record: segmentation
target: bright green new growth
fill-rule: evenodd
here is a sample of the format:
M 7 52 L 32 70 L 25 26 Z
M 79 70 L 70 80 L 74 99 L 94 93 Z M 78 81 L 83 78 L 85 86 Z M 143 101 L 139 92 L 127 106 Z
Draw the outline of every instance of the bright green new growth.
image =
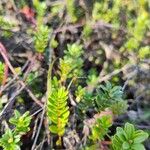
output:
M 52 90 L 52 92 L 48 99 L 47 106 L 47 111 L 48 117 L 50 121 L 50 126 L 49 128 L 52 133 L 57 134 L 58 134 L 59 138 L 59 141 L 58 139 L 57 144 L 60 145 L 61 143 L 61 138 L 65 132 L 65 127 L 68 122 L 68 118 L 70 113 L 69 112 L 69 107 L 67 106 L 68 92 L 63 85 L 59 87 L 54 87 Z
M 51 76 L 52 66 L 50 66 L 50 68 L 48 72 L 47 93 L 47 112 L 48 118 L 50 122 L 50 131 L 53 133 L 58 135 L 59 136 L 59 140 L 57 142 L 58 145 L 61 145 L 61 137 L 64 135 L 65 131 L 65 126 L 66 126 L 68 122 L 68 118 L 70 113 L 69 111 L 69 107 L 67 105 L 68 93 L 68 89 L 66 89 L 63 85 L 69 77 L 70 78 L 76 77 L 82 74 L 81 68 L 83 64 L 83 60 L 80 58 L 83 52 L 82 47 L 82 46 L 77 44 L 73 44 L 71 45 L 67 45 L 67 49 L 68 48 L 65 52 L 65 57 L 64 55 L 63 59 L 60 59 L 60 63 L 59 68 L 60 69 L 59 73 L 60 79 L 58 80 L 55 76 L 51 82 Z M 82 89 L 81 89 L 76 93 L 78 98 L 79 99 L 81 98 L 83 93 Z
M 1 28 L 4 29 L 4 31 L 2 32 L 4 36 L 8 37 L 12 35 L 11 32 L 9 32 L 9 30 L 11 30 L 13 26 L 15 25 L 12 23 L 6 20 L 3 16 L 0 16 L 0 26 Z M 5 30 L 7 30 L 5 31 Z M 8 31 L 7 31 L 8 30 Z
M 61 58 L 60 60 L 60 73 L 61 81 L 66 81 L 67 78 L 77 77 L 82 75 L 82 71 L 81 69 L 83 65 L 83 59 L 81 57 L 82 53 L 83 55 L 83 50 L 81 45 L 75 43 L 71 45 L 69 43 L 67 46 L 67 50 L 64 51 L 65 55 L 62 60 Z
M 139 58 L 143 59 L 146 58 L 150 58 L 150 46 L 146 46 L 139 49 Z
M 72 22 L 76 22 L 78 18 L 77 19 L 76 12 L 75 1 L 73 0 L 67 0 L 66 2 L 66 6 L 68 14 L 70 18 L 71 23 Z
M 144 145 L 141 143 L 144 142 L 148 137 L 148 133 L 147 133 L 142 130 L 135 130 L 134 126 L 132 124 L 128 123 L 126 123 L 124 127 L 124 129 L 120 127 L 117 127 L 117 131 L 115 135 L 112 138 L 112 144 L 113 150 L 145 150 Z
M 7 129 L 5 133 L 6 134 L 3 134 L 0 140 L 0 146 L 4 147 L 3 148 L 3 150 L 20 150 L 20 146 L 18 145 L 20 145 L 20 141 L 21 135 L 15 135 L 13 131 L 9 129 Z
M 31 115 L 30 117 L 29 112 L 25 112 L 22 116 L 17 110 L 14 111 L 15 115 L 11 118 L 10 118 L 9 122 L 15 126 L 15 127 L 12 131 L 10 128 L 6 129 L 5 134 L 4 133 L 0 139 L 0 146 L 3 147 L 4 150 L 20 150 L 20 146 L 21 144 L 20 140 L 21 136 L 28 132 L 30 130 L 29 126 L 31 121 Z
M 108 133 L 109 129 L 110 126 L 111 128 L 112 124 L 112 116 L 110 115 L 106 115 L 108 116 L 102 116 L 102 117 L 97 119 L 96 122 L 92 128 L 92 135 L 89 137 L 94 141 L 99 140 L 103 140 L 105 135 Z
M 22 135 L 29 131 L 30 130 L 29 126 L 31 121 L 31 115 L 30 117 L 29 112 L 25 112 L 22 116 L 16 109 L 14 112 L 15 116 L 11 118 L 10 118 L 9 122 L 15 126 L 15 134 L 19 134 Z
M 50 31 L 48 27 L 43 25 L 40 25 L 37 29 L 37 30 L 34 34 L 34 40 L 35 50 L 38 52 L 43 53 L 44 52 L 46 47 L 47 47 L 48 42 L 49 34 Z
M 121 0 L 117 0 L 113 1 L 113 4 L 110 9 L 110 5 L 108 0 L 104 0 L 106 1 L 96 2 L 95 1 L 94 5 L 92 13 L 92 17 L 94 21 L 102 20 L 108 22 L 113 22 L 111 23 L 118 26 L 119 22 L 118 23 L 118 18 L 121 6 Z
M 46 11 L 46 3 L 45 2 L 41 2 L 38 0 L 33 0 L 33 4 L 35 9 L 36 9 L 37 15 L 37 24 L 40 25 L 43 23 L 43 16 L 45 15 Z
M 83 98 L 85 94 L 86 90 L 87 89 L 83 88 L 79 85 L 77 88 L 76 92 L 75 90 L 76 102 L 78 102 L 79 103 Z
M 36 10 L 37 14 L 36 21 L 37 19 L 37 27 L 35 32 L 34 33 L 34 46 L 36 51 L 40 53 L 43 53 L 44 52 L 46 47 L 47 47 L 49 36 L 50 31 L 49 27 L 43 24 L 43 19 L 46 12 L 46 4 L 45 2 L 41 2 L 38 0 L 34 0 L 33 3 L 34 6 Z

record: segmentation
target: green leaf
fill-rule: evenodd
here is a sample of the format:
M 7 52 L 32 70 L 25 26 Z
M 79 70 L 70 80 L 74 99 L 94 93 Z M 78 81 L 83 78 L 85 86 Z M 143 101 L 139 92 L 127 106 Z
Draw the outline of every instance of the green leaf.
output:
M 145 148 L 143 144 L 134 144 L 134 146 L 133 144 L 131 148 L 134 150 L 145 150 Z
M 140 143 L 146 140 L 148 137 L 149 136 L 148 133 L 146 133 L 142 131 L 141 133 L 136 134 L 136 137 L 134 139 L 134 143 Z
M 70 113 L 69 111 L 69 107 L 67 106 L 68 92 L 65 88 L 64 86 L 59 85 L 55 87 L 53 87 L 52 92 L 46 94 L 50 95 L 48 96 L 47 109 L 47 113 L 49 121 L 51 125 L 50 126 L 50 130 L 51 132 L 59 135 L 60 136 L 62 136 L 63 135 L 65 131 L 65 127 L 68 122 L 68 118 Z M 55 80 L 56 82 L 56 79 Z
M 58 133 L 58 129 L 57 126 L 53 125 L 50 125 L 49 130 L 53 133 L 57 134 Z
M 134 133 L 135 129 L 133 125 L 127 122 L 125 125 L 124 129 L 128 137 L 128 139 L 132 138 L 132 137 Z
M 125 141 L 126 142 L 123 142 L 122 148 L 125 149 L 125 150 L 130 148 L 130 147 L 129 143 Z

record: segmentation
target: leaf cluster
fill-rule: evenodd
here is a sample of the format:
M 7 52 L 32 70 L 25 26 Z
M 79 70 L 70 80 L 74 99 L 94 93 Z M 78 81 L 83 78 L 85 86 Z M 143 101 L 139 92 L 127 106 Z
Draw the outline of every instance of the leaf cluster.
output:
M 14 117 L 10 118 L 9 122 L 15 126 L 15 131 L 14 129 L 15 134 L 18 134 L 22 135 L 29 131 L 30 130 L 29 126 L 31 121 L 31 116 L 30 116 L 28 111 L 26 112 L 22 115 L 21 115 L 19 111 L 15 110 L 14 113 Z
M 134 124 L 126 123 L 124 127 L 125 128 L 117 127 L 116 132 L 116 133 L 112 138 L 112 146 L 114 150 L 139 150 L 137 149 L 141 150 L 145 150 L 144 145 L 141 143 L 143 142 L 148 138 L 148 134 L 142 130 L 135 130 L 134 126 L 132 125 Z
M 58 134 L 59 137 L 62 137 L 65 132 L 65 127 L 68 122 L 68 118 L 70 113 L 69 111 L 69 107 L 67 106 L 68 92 L 65 88 L 66 87 L 61 86 L 60 87 L 56 87 L 52 89 L 52 92 L 48 99 L 47 106 L 47 114 L 50 121 L 50 125 L 49 128 L 52 133 L 57 134 Z M 57 141 L 58 145 L 62 144 L 60 142 L 60 141 Z
M 47 47 L 48 41 L 50 30 L 47 26 L 41 25 L 40 24 L 37 28 L 37 30 L 38 31 L 34 32 L 34 42 L 35 50 L 40 53 L 43 53 L 44 52 L 46 47 Z
M 127 109 L 128 106 L 126 101 L 124 100 L 123 99 L 123 92 L 121 87 L 119 86 L 114 86 L 109 82 L 107 81 L 105 85 L 101 85 L 97 88 L 95 93 L 87 93 L 85 94 L 83 99 L 79 105 L 79 109 L 84 110 L 86 112 L 89 108 L 93 108 L 98 112 L 99 112 L 106 109 L 107 108 L 109 108 L 114 114 L 118 115 L 124 113 Z
M 64 51 L 65 55 L 64 55 L 63 59 L 60 59 L 60 74 L 59 72 L 61 79 L 61 81 L 65 81 L 67 78 L 71 78 L 81 76 L 82 74 L 82 69 L 81 69 L 83 65 L 83 59 L 81 57 L 82 53 L 83 55 L 83 50 L 82 45 L 80 45 L 75 43 L 73 44 L 68 44 L 67 46 L 67 50 Z
M 110 126 L 111 128 L 112 124 L 112 116 L 110 115 L 105 115 L 101 117 L 96 120 L 96 122 L 92 128 L 92 135 L 89 137 L 94 141 L 99 140 L 103 140 L 105 135 L 108 133 L 109 129 Z
M 20 140 L 21 136 L 25 134 L 30 130 L 29 126 L 31 121 L 31 115 L 30 117 L 29 112 L 25 112 L 22 116 L 16 109 L 14 112 L 14 116 L 11 118 L 10 118 L 9 122 L 16 127 L 12 130 L 10 128 L 6 129 L 5 133 L 4 133 L 0 139 L 0 146 L 3 147 L 4 150 L 20 150 L 20 146 L 21 144 Z
M 3 16 L 0 16 L 0 27 L 5 30 L 2 33 L 3 36 L 5 36 L 5 37 L 10 37 L 12 34 L 9 30 L 11 30 L 13 26 L 14 27 L 14 24 L 4 18 Z M 5 31 L 6 30 L 6 31 Z
M 40 53 L 43 53 L 44 52 L 46 47 L 47 47 L 49 36 L 50 30 L 48 26 L 44 25 L 43 20 L 44 20 L 44 16 L 46 12 L 46 4 L 45 2 L 41 2 L 38 0 L 34 0 L 33 3 L 35 9 L 37 13 L 36 17 L 37 27 L 35 32 L 34 33 L 34 46 L 36 51 Z
M 112 86 L 112 84 L 111 83 L 107 81 L 105 87 L 104 85 L 100 85 L 98 89 L 97 89 L 95 102 L 96 102 L 97 109 L 100 110 L 104 110 L 106 108 L 115 108 L 117 109 L 113 109 L 117 112 L 116 113 L 118 112 L 119 115 L 120 111 L 118 110 L 124 110 L 126 111 L 127 106 L 126 101 L 123 100 L 123 94 L 122 87 L 120 86 Z

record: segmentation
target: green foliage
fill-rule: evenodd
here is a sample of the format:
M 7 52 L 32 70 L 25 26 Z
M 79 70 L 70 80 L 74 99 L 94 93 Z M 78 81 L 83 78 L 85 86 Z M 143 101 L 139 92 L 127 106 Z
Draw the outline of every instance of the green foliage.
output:
M 0 16 L 0 27 L 5 30 L 2 32 L 2 35 L 6 37 L 10 37 L 12 34 L 9 30 L 13 29 L 11 28 L 14 27 L 14 24 L 11 22 L 7 20 L 2 16 Z
M 54 16 L 57 15 L 60 10 L 62 10 L 63 6 L 62 8 L 63 4 L 62 3 L 58 4 L 57 4 L 53 6 L 52 5 L 51 12 Z
M 22 116 L 16 109 L 14 112 L 14 115 L 15 113 L 14 117 L 10 118 L 9 122 L 15 126 L 15 132 L 14 130 L 15 134 L 17 134 L 22 135 L 29 131 L 30 130 L 29 126 L 31 121 L 31 115 L 30 117 L 29 112 L 25 112 Z
M 31 120 L 31 115 L 30 117 L 29 112 L 25 112 L 22 116 L 17 110 L 14 111 L 15 115 L 11 118 L 10 118 L 9 122 L 16 127 L 12 130 L 8 128 L 7 128 L 5 132 L 0 139 L 0 146 L 3 147 L 4 150 L 20 150 L 20 146 L 21 144 L 20 140 L 21 136 L 28 132 L 30 128 L 29 127 Z
M 150 47 L 148 46 L 146 46 L 139 49 L 139 58 L 143 59 L 146 58 L 150 58 Z
M 69 113 L 69 107 L 67 106 L 68 92 L 65 88 L 66 87 L 61 86 L 59 87 L 54 87 L 52 88 L 52 92 L 48 99 L 47 106 L 47 114 L 50 121 L 50 128 L 49 128 L 52 133 L 57 134 L 58 134 L 59 137 L 62 137 L 65 132 L 65 127 L 68 122 Z M 57 142 L 58 146 L 59 145 L 61 144 L 61 140 L 59 139 Z
M 92 128 L 92 135 L 90 137 L 93 141 L 102 140 L 103 140 L 105 135 L 108 133 L 109 129 L 110 126 L 111 128 L 112 124 L 112 116 L 110 115 L 106 115 L 108 116 L 103 116 L 97 119 L 96 122 Z
M 0 60 L 0 83 L 1 85 L 4 75 L 4 65 Z
M 46 12 L 46 3 L 45 2 L 41 2 L 38 0 L 33 0 L 33 4 L 37 13 L 37 24 L 40 25 L 43 23 L 43 18 Z
M 97 85 L 98 77 L 97 71 L 93 68 L 89 71 L 89 72 L 86 83 L 91 86 L 95 87 Z
M 44 52 L 46 47 L 47 47 L 48 42 L 49 34 L 50 31 L 48 27 L 43 25 L 39 25 L 37 28 L 37 30 L 38 31 L 34 32 L 34 42 L 35 50 L 38 52 L 43 53 Z
M 19 8 L 22 8 L 27 5 L 27 2 L 24 0 L 20 0 L 18 4 Z
M 19 145 L 20 141 L 20 137 L 22 136 L 18 135 L 15 135 L 13 131 L 9 129 L 7 129 L 5 133 L 6 134 L 3 134 L 0 140 L 0 146 L 3 147 L 4 150 L 20 150 L 20 146 Z
M 110 4 L 109 0 L 104 0 L 106 1 L 100 1 L 102 2 L 96 1 L 94 4 L 93 10 L 92 13 L 92 17 L 94 21 L 97 21 L 101 19 L 107 22 L 112 22 L 113 24 L 118 26 L 119 25 L 119 21 L 118 17 L 120 12 L 121 2 L 121 0 L 117 0 L 113 1 L 113 3 L 111 7 L 110 8 Z
M 122 88 L 119 86 L 112 86 L 110 82 L 107 81 L 105 87 L 104 85 L 100 85 L 99 89 L 97 89 L 96 99 L 95 100 L 97 107 L 98 110 L 104 110 L 104 109 L 109 107 L 110 108 L 114 105 L 118 106 L 115 104 L 119 102 L 123 102 L 123 104 L 125 104 L 122 98 L 123 94 Z M 124 108 L 124 105 L 123 106 Z
M 127 5 L 127 10 L 128 14 L 127 28 L 128 32 L 129 32 L 127 40 L 124 45 L 127 50 L 130 51 L 135 51 L 139 48 L 140 44 L 145 36 L 146 31 L 150 28 L 149 23 L 150 25 L 149 17 L 150 17 L 149 13 L 147 9 L 149 7 L 144 7 L 149 5 L 147 0 L 144 1 L 137 1 L 137 3 L 135 3 L 131 1 L 129 5 Z M 133 16 L 133 11 L 136 14 L 134 15 Z M 139 11 L 136 11 L 137 10 Z
M 97 88 L 95 93 L 94 94 L 86 93 L 84 96 L 83 100 L 79 105 L 79 109 L 88 110 L 88 108 L 92 108 L 96 109 L 97 112 L 99 112 L 106 109 L 107 108 L 109 108 L 114 114 L 118 115 L 123 113 L 126 112 L 126 111 L 128 107 L 127 102 L 123 100 L 123 92 L 121 87 L 119 86 L 112 86 L 112 84 L 111 83 L 107 81 L 106 84 L 107 85 L 100 85 L 99 88 Z
M 34 46 L 36 51 L 40 53 L 43 53 L 44 52 L 46 47 L 47 47 L 49 38 L 50 31 L 49 27 L 43 24 L 44 20 L 44 16 L 46 12 L 46 4 L 45 2 L 41 2 L 38 0 L 34 0 L 33 3 L 34 6 L 37 14 L 36 19 L 37 23 L 37 27 L 35 32 L 34 33 Z
M 122 100 L 120 101 L 115 102 L 112 106 L 111 104 L 111 109 L 113 113 L 114 114 L 116 115 L 120 115 L 126 112 L 128 107 L 127 102 Z
M 149 20 L 148 19 L 149 16 L 148 15 L 146 12 L 142 11 L 140 15 L 138 16 L 136 21 L 130 25 L 129 23 L 128 28 L 131 33 L 132 33 L 132 37 L 129 38 L 125 44 L 125 46 L 129 51 L 137 49 L 139 47 L 140 43 L 143 39 L 145 33 L 148 27 Z M 135 24 L 134 26 L 132 25 Z
M 49 122 L 49 128 L 51 133 L 58 136 L 57 145 L 61 145 L 61 138 L 64 136 L 69 119 L 70 112 L 69 109 L 74 111 L 71 115 L 75 115 L 77 120 L 76 124 L 78 129 L 82 128 L 84 119 L 93 116 L 91 120 L 95 120 L 92 126 L 88 126 L 91 130 L 91 135 L 87 139 L 87 144 L 91 146 L 85 149 L 96 150 L 101 145 L 97 142 L 104 140 L 106 136 L 108 137 L 109 129 L 112 125 L 113 121 L 113 116 L 119 115 L 125 112 L 128 106 L 126 101 L 123 98 L 123 94 L 122 87 L 113 85 L 107 81 L 106 84 L 98 86 L 99 74 L 93 67 L 100 67 L 105 76 L 110 70 L 119 69 L 133 56 L 137 56 L 138 59 L 145 59 L 150 57 L 150 47 L 146 46 L 148 42 L 147 37 L 149 36 L 150 22 L 150 14 L 149 12 L 150 4 L 149 0 L 141 0 L 137 1 L 129 0 L 124 1 L 118 0 L 77 0 L 55 1 L 33 0 L 33 5 L 36 12 L 36 26 L 33 32 L 34 46 L 36 52 L 43 53 L 48 45 L 49 43 L 51 48 L 56 48 L 62 39 L 60 35 L 64 33 L 68 35 L 68 30 L 65 29 L 70 25 L 78 31 L 77 36 L 69 30 L 69 34 L 73 34 L 73 41 L 76 40 L 78 41 L 67 45 L 67 47 L 59 56 L 64 52 L 64 56 L 61 57 L 52 74 L 53 62 L 49 67 L 47 81 L 47 115 Z M 8 121 L 13 125 L 13 129 L 8 128 L 5 133 L 0 139 L 0 146 L 2 146 L 4 150 L 15 150 L 20 149 L 21 142 L 20 141 L 22 135 L 29 131 L 29 125 L 31 121 L 31 117 L 28 112 L 22 115 L 15 109 L 15 115 Z M 141 130 L 135 130 L 133 124 L 126 123 L 124 129 L 119 127 L 117 128 L 117 132 L 112 138 L 112 146 L 114 150 L 125 150 L 144 149 L 142 142 L 148 138 L 148 134 Z M 2 16 L 0 16 L 0 27 L 4 36 L 9 36 L 12 34 L 8 31 L 14 26 Z M 26 80 L 26 82 L 32 89 L 34 93 L 38 84 L 32 81 L 38 76 L 37 72 L 33 73 L 30 73 Z M 85 68 L 90 66 L 92 70 L 85 69 L 85 73 L 88 77 L 87 80 L 77 83 L 77 78 L 83 76 L 83 64 L 85 59 L 93 65 L 86 64 Z M 51 24 L 55 30 L 60 29 L 65 32 L 56 33 L 50 40 L 49 38 Z M 0 62 L 0 83 L 2 82 L 4 71 L 4 64 Z M 89 52 L 89 54 L 84 54 L 83 47 L 93 50 L 94 49 L 102 49 L 98 52 Z M 103 42 L 110 46 L 108 49 L 112 48 L 112 53 L 110 53 L 110 59 L 107 55 L 108 50 L 103 46 Z M 30 3 L 24 0 L 20 0 L 20 6 L 28 5 Z M 104 110 L 110 110 L 111 115 L 108 114 L 103 116 L 100 115 Z M 75 107 L 72 102 L 69 106 L 67 99 L 76 100 Z M 18 28 L 25 32 L 27 26 L 24 28 L 20 22 Z M 112 78 L 113 83 L 118 82 L 120 78 L 116 76 Z M 11 12 L 15 10 L 15 5 L 11 7 Z M 26 17 L 30 17 L 30 12 L 28 12 Z M 80 37 L 79 41 L 75 38 L 79 35 Z M 85 18 L 78 18 L 84 14 Z M 88 140 L 94 142 L 94 146 L 93 143 L 88 143 Z M 99 113 L 99 118 L 94 117 Z M 63 20 L 67 16 L 67 22 Z M 83 43 L 85 45 L 78 44 L 77 42 Z M 24 75 L 20 72 L 19 71 L 20 76 Z M 106 67 L 104 62 L 102 61 L 106 61 Z M 77 113 L 81 111 L 81 115 Z M 1 12 L 4 12 L 1 7 Z M 58 42 L 56 40 L 58 35 Z M 57 48 L 59 52 L 60 47 Z M 77 22 L 79 24 L 73 24 Z M 46 21 L 47 25 L 44 24 Z M 9 11 L 6 15 L 10 13 Z M 46 62 L 45 60 L 42 64 Z M 0 107 L 4 104 L 2 103 Z
M 67 78 L 77 77 L 82 75 L 82 71 L 81 69 L 83 65 L 83 59 L 81 57 L 82 53 L 83 55 L 83 50 L 81 45 L 75 43 L 71 45 L 69 43 L 67 46 L 67 50 L 65 50 L 65 54 L 63 58 L 64 59 L 60 59 L 60 74 L 59 72 L 61 79 L 61 81 L 66 81 Z
M 92 30 L 90 22 L 87 22 L 84 26 L 83 30 L 83 34 L 84 38 L 89 38 L 92 32 Z
M 116 133 L 112 138 L 112 146 L 114 150 L 139 150 L 137 149 L 141 150 L 145 150 L 144 145 L 141 143 L 143 142 L 148 138 L 148 134 L 142 130 L 135 130 L 134 126 L 132 124 L 128 123 L 126 123 L 124 127 L 124 129 L 120 127 L 117 127 L 116 132 Z
M 89 93 L 86 91 L 81 102 L 78 104 L 78 111 L 84 113 L 86 113 L 89 109 L 90 108 L 94 108 L 95 106 L 94 98 L 95 100 L 95 98 L 92 93 Z
M 75 90 L 76 101 L 79 103 L 83 98 L 85 94 L 85 90 L 86 92 L 85 88 L 83 88 L 79 85 L 77 88 L 76 92 Z
M 58 45 L 58 43 L 53 37 L 50 42 L 50 46 L 53 48 L 56 48 Z
M 29 73 L 28 77 L 27 77 L 26 81 L 28 84 L 32 84 L 32 81 L 38 77 L 38 72 L 36 71 L 37 72 L 33 72 Z
M 71 22 L 76 22 L 78 18 L 77 19 L 76 12 L 75 1 L 73 0 L 67 0 L 66 2 L 66 6 L 68 14 L 70 18 Z
M 100 3 L 96 2 L 94 4 L 93 13 L 92 11 L 92 16 L 94 20 L 98 20 L 101 16 L 99 12 L 102 8 L 101 9 L 102 5 Z

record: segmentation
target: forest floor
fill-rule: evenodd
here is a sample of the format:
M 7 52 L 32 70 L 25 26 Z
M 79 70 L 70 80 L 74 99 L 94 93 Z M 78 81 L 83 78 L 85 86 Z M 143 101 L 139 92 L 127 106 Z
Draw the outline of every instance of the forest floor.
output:
M 114 117 L 112 126 L 110 128 L 110 136 L 114 134 L 117 127 L 122 127 L 127 122 L 133 123 L 135 127 L 150 133 L 150 58 L 150 28 L 143 30 L 144 34 L 140 43 L 135 49 L 142 49 L 140 53 L 136 51 L 126 50 L 136 44 L 130 40 L 131 46 L 126 47 L 125 44 L 130 37 L 129 29 L 125 23 L 126 15 L 121 13 L 122 25 L 116 27 L 111 21 L 106 22 L 104 19 L 98 19 L 94 22 L 87 21 L 91 13 L 87 8 L 87 12 L 76 21 L 70 21 L 68 16 L 70 11 L 67 12 L 66 7 L 51 9 L 56 5 L 64 5 L 59 1 L 43 1 L 46 5 L 46 11 L 42 17 L 42 23 L 48 27 L 48 37 L 39 37 L 38 26 L 38 17 L 40 10 L 36 9 L 32 2 L 24 1 L 19 1 L 1 0 L 0 5 L 0 16 L 11 23 L 2 24 L 2 20 L 0 17 L 0 60 L 4 65 L 3 69 L 0 68 L 0 122 L 0 137 L 4 134 L 7 127 L 12 128 L 8 120 L 13 116 L 15 108 L 22 114 L 28 110 L 32 118 L 30 125 L 30 130 L 20 138 L 22 143 L 21 150 L 38 149 L 48 149 L 51 142 L 50 149 L 77 149 L 82 148 L 85 138 L 89 137 L 83 131 L 84 122 L 94 116 L 97 110 L 92 107 L 87 110 L 84 117 L 78 114 L 78 105 L 80 102 L 76 101 L 76 85 L 83 87 L 89 92 L 95 93 L 100 85 L 104 85 L 109 81 L 114 85 L 122 87 L 123 97 L 126 101 L 128 105 L 127 110 L 122 114 Z M 68 103 L 70 114 L 69 122 L 62 140 L 63 142 L 62 146 L 55 146 L 57 136 L 51 136 L 49 132 L 48 121 L 45 106 L 47 100 L 46 98 L 48 74 L 50 63 L 53 63 L 52 76 L 59 76 L 62 83 L 66 88 L 69 87 L 69 94 Z M 67 44 L 73 44 L 76 43 L 82 46 L 83 51 L 81 54 L 81 59 L 75 58 L 79 64 L 77 67 L 78 74 L 81 70 L 81 75 L 67 79 L 64 84 L 63 79 L 60 75 L 60 59 L 70 58 L 65 51 L 67 48 Z M 37 50 L 34 41 L 36 37 L 43 38 L 42 42 L 37 44 L 37 47 L 41 47 L 45 44 L 43 52 Z M 150 149 L 150 142 L 148 139 L 145 143 L 146 149 Z M 109 149 L 109 144 L 105 146 L 102 143 L 101 149 L 105 150 Z M 79 7 L 85 10 L 86 4 L 78 3 Z M 149 49 L 145 55 L 141 52 L 145 47 Z M 72 53 L 76 56 L 81 51 Z M 44 38 L 49 40 L 44 43 Z M 66 72 L 68 66 L 64 66 Z M 107 136 L 104 141 L 107 142 Z M 66 78 L 70 78 L 68 74 Z M 76 64 L 70 64 L 73 66 Z M 82 102 L 82 97 L 80 101 Z

